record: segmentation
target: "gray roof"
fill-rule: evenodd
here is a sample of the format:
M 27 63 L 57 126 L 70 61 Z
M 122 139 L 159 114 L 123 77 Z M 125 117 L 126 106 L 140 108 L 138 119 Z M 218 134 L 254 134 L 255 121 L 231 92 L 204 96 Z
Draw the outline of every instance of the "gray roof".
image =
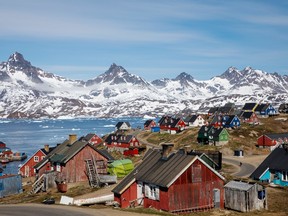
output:
M 51 157 L 63 148 L 68 144 L 69 144 L 69 140 L 65 140 L 63 143 L 59 144 L 57 144 L 57 145 L 53 150 L 48 153 L 45 158 L 37 163 L 34 167 L 35 169 L 39 169 L 48 162 L 50 157 Z
M 127 127 L 131 127 L 130 123 L 128 122 L 118 122 L 115 127 L 118 129 L 124 124 L 128 125 L 127 126 Z
M 264 136 L 268 137 L 273 140 L 275 140 L 281 138 L 281 139 L 284 138 L 288 138 L 288 133 L 272 133 L 270 134 L 264 134 Z
M 243 182 L 235 181 L 231 181 L 227 183 L 224 187 L 224 188 L 237 189 L 235 190 L 247 191 L 251 189 L 254 185 L 254 184 L 247 183 Z
M 199 115 L 190 115 L 192 116 L 187 116 L 184 120 L 184 122 L 191 122 L 191 123 L 195 122 L 197 118 Z
M 41 161 L 34 166 L 35 169 L 39 169 L 50 160 L 52 163 L 56 163 L 65 164 L 87 145 L 109 160 L 111 160 L 113 156 L 109 157 L 108 152 L 100 151 L 95 147 L 90 144 L 86 141 L 76 141 L 72 144 L 70 144 L 68 140 L 66 140 L 61 144 L 59 145 L 53 150 Z

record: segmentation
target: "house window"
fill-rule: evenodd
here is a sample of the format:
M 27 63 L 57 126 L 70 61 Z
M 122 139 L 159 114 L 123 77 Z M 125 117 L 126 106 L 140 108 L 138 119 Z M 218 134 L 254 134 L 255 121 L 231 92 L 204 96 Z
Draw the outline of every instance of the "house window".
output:
M 39 157 L 38 156 L 34 156 L 34 162 L 39 162 Z
M 42 160 L 46 157 L 44 156 L 42 156 L 41 159 Z
M 201 182 L 202 180 L 201 169 L 201 165 L 195 165 L 197 166 L 192 166 L 192 180 L 193 184 L 195 182 Z
M 4 190 L 3 183 L 2 181 L 0 184 L 0 191 Z
M 288 171 L 282 171 L 282 180 L 284 181 L 288 181 Z
M 160 192 L 159 187 L 152 185 L 145 185 L 145 196 L 150 199 L 155 200 L 159 200 L 160 196 L 159 197 Z
M 56 167 L 56 171 L 61 172 L 61 168 L 60 164 L 57 164 Z
M 201 170 L 201 165 L 195 165 L 197 166 L 193 166 L 192 169 L 192 182 L 200 182 L 202 181 Z

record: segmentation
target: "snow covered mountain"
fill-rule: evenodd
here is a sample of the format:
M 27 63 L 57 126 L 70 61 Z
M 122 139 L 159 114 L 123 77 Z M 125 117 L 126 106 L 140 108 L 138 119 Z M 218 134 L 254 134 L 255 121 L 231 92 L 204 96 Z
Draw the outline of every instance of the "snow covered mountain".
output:
M 108 117 L 153 115 L 174 114 L 183 111 L 188 112 L 203 111 L 207 110 L 210 106 L 218 105 L 222 105 L 229 101 L 240 105 L 248 101 L 264 101 L 278 103 L 283 101 L 287 101 L 288 83 L 288 76 L 282 76 L 276 73 L 271 74 L 260 70 L 255 70 L 250 67 L 247 67 L 241 71 L 233 67 L 229 68 L 221 75 L 205 81 L 200 81 L 196 80 L 190 75 L 184 72 L 180 74 L 174 79 L 168 79 L 166 78 L 149 82 L 139 76 L 131 74 L 122 67 L 113 63 L 107 71 L 91 80 L 85 81 L 69 79 L 46 72 L 41 69 L 34 66 L 19 53 L 16 52 L 10 56 L 8 60 L 0 64 L 0 117 L 5 118 L 39 118 L 44 117 L 48 118 L 71 117 Z

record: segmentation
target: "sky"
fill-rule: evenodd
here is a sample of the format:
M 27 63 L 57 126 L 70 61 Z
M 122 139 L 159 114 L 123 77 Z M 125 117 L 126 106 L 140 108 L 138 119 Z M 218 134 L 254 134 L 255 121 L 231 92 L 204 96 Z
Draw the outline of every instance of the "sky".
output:
M 288 1 L 284 0 L 152 0 L 43 0 L 16 0 L 10 1 L 0 0 L 0 62 L 7 61 L 10 55 L 15 52 L 19 52 L 34 65 L 44 70 L 67 78 L 85 80 L 92 79 L 108 70 L 112 62 L 122 66 L 130 73 L 140 76 L 149 81 L 161 78 L 174 78 L 182 72 L 186 72 L 198 80 L 207 80 L 226 71 L 228 67 L 233 66 L 241 70 L 247 66 L 265 71 L 270 73 L 277 72 L 282 75 L 288 75 Z

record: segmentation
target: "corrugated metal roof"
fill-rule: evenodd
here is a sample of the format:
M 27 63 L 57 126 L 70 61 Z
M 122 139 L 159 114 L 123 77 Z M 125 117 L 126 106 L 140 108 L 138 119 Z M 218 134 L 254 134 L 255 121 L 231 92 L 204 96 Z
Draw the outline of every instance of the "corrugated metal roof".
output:
M 70 144 L 68 140 L 66 140 L 61 144 L 59 145 L 44 158 L 43 160 L 36 164 L 35 168 L 37 169 L 42 167 L 45 163 L 50 160 L 51 162 L 56 163 L 64 164 L 66 163 L 80 151 L 86 146 L 88 145 L 93 149 L 103 156 L 109 160 L 114 159 L 111 155 L 109 156 L 108 157 L 109 152 L 100 151 L 95 147 L 88 143 L 88 141 L 77 141 L 72 144 Z
M 272 133 L 270 134 L 263 134 L 266 136 L 274 140 L 281 138 L 288 138 L 288 133 Z
M 191 165 L 195 160 L 197 158 L 209 168 L 210 168 L 205 162 L 196 156 L 192 155 L 183 154 L 177 153 L 173 153 L 166 159 L 162 158 L 161 150 L 153 150 L 152 152 L 150 151 L 148 157 L 147 155 L 141 164 L 140 164 L 128 175 L 111 191 L 115 193 L 120 194 L 130 185 L 127 184 L 132 184 L 135 180 L 160 186 L 165 187 L 169 187 L 178 177 L 180 175 L 187 169 L 187 167 Z M 222 177 L 216 171 L 211 169 L 211 171 L 216 173 L 221 179 Z
M 251 189 L 254 185 L 255 184 L 244 183 L 246 182 L 233 181 L 231 181 L 227 183 L 224 187 L 224 188 L 237 189 L 235 190 L 247 191 Z
M 136 179 L 145 182 L 153 184 L 164 187 L 168 187 L 169 184 L 183 169 L 185 167 L 195 158 L 195 156 L 189 155 L 174 154 L 170 155 L 167 159 L 162 159 L 162 158 L 161 154 L 155 157 L 156 161 L 155 161 L 154 165 L 147 166 L 147 169 L 143 172 L 137 174 Z

